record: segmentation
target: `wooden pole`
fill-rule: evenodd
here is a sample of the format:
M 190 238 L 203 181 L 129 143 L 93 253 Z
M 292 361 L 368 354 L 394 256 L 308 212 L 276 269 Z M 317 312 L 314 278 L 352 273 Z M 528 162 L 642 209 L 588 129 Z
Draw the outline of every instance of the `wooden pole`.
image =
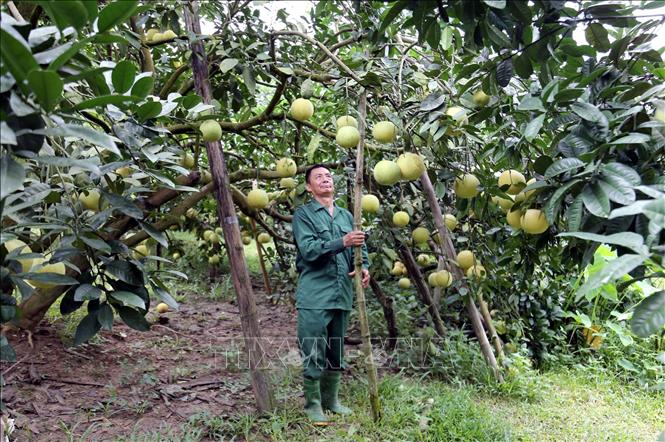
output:
M 497 356 L 500 362 L 505 358 L 503 350 L 502 343 L 496 331 L 487 303 L 483 298 L 481 293 L 478 294 L 478 299 L 480 307 L 480 311 L 489 333 L 490 339 L 494 347 Z
M 244 249 L 230 189 L 230 180 L 220 141 L 206 142 L 206 147 L 216 192 L 218 215 L 224 234 L 234 288 L 236 292 L 244 340 L 249 363 L 251 382 L 258 410 L 267 411 L 274 408 L 273 397 L 264 372 L 264 362 L 266 358 L 261 343 L 261 334 L 258 322 L 255 301 L 250 278 L 244 254 Z M 208 77 L 208 62 L 202 41 L 195 38 L 190 43 L 192 55 L 192 69 L 195 87 L 206 105 L 213 99 Z M 194 0 L 184 4 L 184 15 L 187 31 L 195 36 L 202 35 L 198 14 L 198 2 Z
M 371 278 L 370 282 L 370 286 L 373 292 L 383 309 L 384 315 L 386 322 L 388 334 L 388 349 L 393 350 L 396 348 L 398 333 L 395 314 L 393 307 L 393 299 L 386 295 L 375 278 Z
M 375 422 L 381 418 L 381 407 L 378 392 L 378 384 L 377 371 L 372 352 L 371 339 L 366 308 L 366 300 L 362 283 L 362 246 L 355 246 L 354 251 L 354 263 L 355 275 L 354 279 L 358 313 L 361 331 L 362 347 L 367 367 L 368 385 L 372 416 Z M 353 207 L 354 223 L 354 231 L 362 230 L 361 207 L 363 176 L 363 153 L 366 128 L 366 90 L 363 90 L 359 100 L 359 123 L 360 141 L 357 147 L 356 158 L 356 177 L 354 187 L 354 203 Z
M 260 267 L 262 272 L 265 290 L 267 295 L 271 296 L 272 293 L 270 284 L 263 257 L 262 249 L 263 249 L 262 245 L 258 239 L 258 232 L 256 228 L 256 223 L 254 218 L 250 218 L 250 221 L 257 249 L 257 254 L 259 259 Z
M 480 316 L 480 314 L 471 296 L 471 291 L 464 278 L 464 274 L 460 268 L 456 265 L 451 265 L 450 267 L 453 277 L 461 282 L 463 288 L 468 292 L 463 296 L 465 300 L 472 327 L 481 347 L 481 351 L 488 364 L 492 369 L 498 382 L 503 382 L 503 378 L 496 361 L 496 359 L 486 335 Z M 433 187 L 426 170 L 421 176 L 421 183 L 426 196 L 438 231 L 441 239 L 441 251 L 450 263 L 456 262 L 456 252 L 453 244 L 444 222 L 443 216 Z

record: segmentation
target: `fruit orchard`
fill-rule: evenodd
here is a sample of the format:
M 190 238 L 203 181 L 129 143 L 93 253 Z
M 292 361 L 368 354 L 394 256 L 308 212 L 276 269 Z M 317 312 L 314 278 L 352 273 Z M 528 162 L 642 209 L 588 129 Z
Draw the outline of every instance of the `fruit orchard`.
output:
M 536 367 L 547 368 L 564 353 L 598 357 L 606 341 L 618 341 L 626 377 L 645 385 L 663 385 L 665 355 L 665 66 L 657 39 L 663 32 L 659 1 L 607 2 L 542 0 L 323 1 L 312 4 L 307 17 L 296 23 L 281 9 L 275 17 L 282 30 L 275 31 L 250 2 L 3 1 L 0 69 L 1 143 L 0 188 L 2 289 L 2 330 L 31 333 L 55 305 L 62 315 L 85 311 L 75 330 L 74 345 L 84 344 L 119 319 L 136 330 L 149 330 L 148 311 L 178 311 L 173 289 L 187 277 L 174 233 L 192 231 L 207 267 L 220 269 L 225 259 L 242 309 L 255 303 L 242 247 L 255 241 L 259 246 L 263 281 L 296 281 L 295 252 L 290 223 L 294 209 L 308 200 L 303 175 L 309 164 L 322 163 L 334 173 L 339 205 L 353 211 L 358 145 L 362 148 L 362 227 L 368 234 L 372 280 L 370 310 L 374 334 L 385 335 L 386 324 L 406 316 L 410 328 L 389 331 L 390 338 L 423 332 L 441 336 L 460 329 L 479 346 L 498 383 L 510 374 L 511 354 L 524 354 Z M 252 380 L 259 410 L 269 408 L 262 389 L 272 388 L 259 376 Z M 3 332 L 0 351 L 3 361 L 16 361 L 17 354 Z M 421 307 L 396 311 L 390 306 L 411 298 Z M 245 336 L 258 336 L 257 324 L 242 322 Z M 201 21 L 214 30 L 202 34 Z

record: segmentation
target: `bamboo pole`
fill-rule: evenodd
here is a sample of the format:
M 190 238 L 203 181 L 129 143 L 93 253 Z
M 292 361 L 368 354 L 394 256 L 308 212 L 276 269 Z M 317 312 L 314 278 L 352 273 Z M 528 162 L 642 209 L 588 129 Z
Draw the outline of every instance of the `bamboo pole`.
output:
M 381 407 L 378 392 L 378 384 L 377 371 L 373 356 L 366 306 L 366 300 L 362 283 L 362 246 L 355 246 L 354 251 L 354 263 L 355 275 L 354 279 L 358 313 L 361 331 L 362 347 L 367 367 L 369 393 L 372 415 L 375 422 L 381 418 Z M 354 203 L 353 207 L 354 225 L 354 231 L 362 230 L 361 207 L 363 176 L 363 153 L 366 128 L 366 90 L 363 90 L 359 100 L 359 126 L 360 138 L 356 154 L 356 175 L 354 187 Z
M 490 339 L 493 345 L 496 352 L 497 357 L 500 362 L 504 360 L 505 356 L 503 350 L 502 343 L 496 331 L 487 303 L 483 298 L 482 293 L 478 293 L 478 298 L 480 309 L 481 314 L 486 325 L 489 333 Z
M 240 230 L 230 190 L 230 180 L 220 141 L 206 142 L 206 147 L 216 192 L 218 215 L 224 235 L 230 265 L 233 284 L 236 291 L 243 335 L 249 364 L 251 382 L 258 410 L 267 411 L 274 408 L 273 397 L 264 371 L 266 358 L 261 343 L 261 332 L 258 324 L 256 306 L 250 278 L 244 254 L 244 248 L 241 238 Z M 208 74 L 208 61 L 202 41 L 194 38 L 190 43 L 192 55 L 192 69 L 195 87 L 205 104 L 210 104 L 212 97 Z M 201 34 L 197 0 L 184 4 L 184 15 L 187 31 L 196 36 Z
M 500 371 L 495 357 L 481 321 L 480 314 L 471 296 L 471 291 L 464 278 L 464 274 L 460 268 L 456 265 L 450 265 L 451 272 L 455 279 L 461 281 L 462 287 L 468 292 L 463 296 L 465 300 L 472 327 L 481 347 L 481 351 L 488 364 L 492 369 L 498 382 L 503 382 L 503 377 Z M 429 204 L 438 231 L 441 238 L 441 250 L 449 262 L 455 262 L 457 256 L 452 241 L 445 225 L 442 213 L 433 187 L 426 170 L 421 176 L 421 183 Z

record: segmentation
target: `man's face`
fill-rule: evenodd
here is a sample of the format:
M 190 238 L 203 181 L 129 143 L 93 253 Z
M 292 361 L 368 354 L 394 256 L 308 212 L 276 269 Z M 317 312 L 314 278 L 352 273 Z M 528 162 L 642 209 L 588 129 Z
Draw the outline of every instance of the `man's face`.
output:
M 306 183 L 306 188 L 313 196 L 326 197 L 333 196 L 334 192 L 334 184 L 332 174 L 328 169 L 321 167 L 311 170 L 311 172 L 308 183 Z

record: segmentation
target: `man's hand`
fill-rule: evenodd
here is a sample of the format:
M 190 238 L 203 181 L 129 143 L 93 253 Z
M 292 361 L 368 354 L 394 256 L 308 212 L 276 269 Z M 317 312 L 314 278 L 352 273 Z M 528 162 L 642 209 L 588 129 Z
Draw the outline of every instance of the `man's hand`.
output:
M 344 247 L 360 246 L 364 244 L 365 236 L 364 232 L 360 231 L 352 231 L 343 236 L 343 243 Z
M 367 288 L 369 284 L 370 278 L 370 274 L 368 270 L 363 268 L 362 271 L 362 284 L 363 288 Z M 355 271 L 353 271 L 348 274 L 351 278 L 355 276 Z

